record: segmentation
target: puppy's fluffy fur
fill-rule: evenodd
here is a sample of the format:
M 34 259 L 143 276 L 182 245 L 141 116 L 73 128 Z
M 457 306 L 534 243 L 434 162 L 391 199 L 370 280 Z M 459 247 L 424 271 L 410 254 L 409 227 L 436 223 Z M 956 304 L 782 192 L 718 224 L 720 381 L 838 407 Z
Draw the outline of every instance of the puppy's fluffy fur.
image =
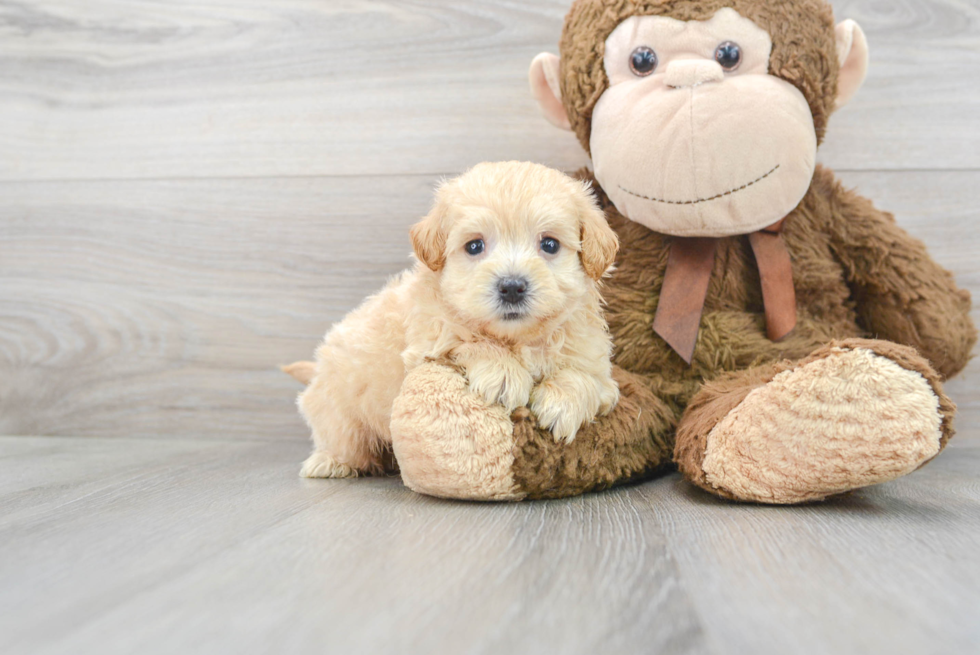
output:
M 318 351 L 309 386 L 299 397 L 299 408 L 312 429 L 314 450 L 300 472 L 305 477 L 344 477 L 381 471 L 381 453 L 390 439 L 389 425 L 392 405 L 407 371 L 428 359 L 450 359 L 462 368 L 473 391 L 509 410 L 526 405 L 556 438 L 571 441 L 582 424 L 614 408 L 620 392 L 611 376 L 611 340 L 601 311 L 598 281 L 612 263 L 619 244 L 587 186 L 545 166 L 528 163 L 484 163 L 439 187 L 432 211 L 410 231 L 418 264 L 395 278 L 329 331 Z M 507 295 L 500 285 L 507 280 L 520 280 L 525 292 L 517 299 Z

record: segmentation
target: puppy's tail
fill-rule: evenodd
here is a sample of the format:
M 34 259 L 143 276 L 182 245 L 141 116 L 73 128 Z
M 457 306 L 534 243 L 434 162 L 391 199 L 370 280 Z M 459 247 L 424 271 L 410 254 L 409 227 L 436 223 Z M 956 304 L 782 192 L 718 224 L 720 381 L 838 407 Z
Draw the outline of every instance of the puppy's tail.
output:
M 304 384 L 308 385 L 315 375 L 315 363 L 310 361 L 298 361 L 291 364 L 280 367 L 282 371 L 288 374 L 300 382 Z

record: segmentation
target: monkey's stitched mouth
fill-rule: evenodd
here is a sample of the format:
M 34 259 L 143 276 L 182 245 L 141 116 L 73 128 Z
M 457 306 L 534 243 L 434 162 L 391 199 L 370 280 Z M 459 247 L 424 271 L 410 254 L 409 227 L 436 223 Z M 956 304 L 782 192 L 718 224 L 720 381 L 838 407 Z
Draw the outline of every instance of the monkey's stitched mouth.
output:
M 737 193 L 767 178 L 780 168 L 779 163 L 768 172 L 754 180 L 734 189 L 710 197 L 693 200 L 682 201 L 678 201 L 654 198 L 631 191 L 620 185 L 619 188 L 630 195 L 651 201 L 665 204 L 682 205 L 690 205 L 697 204 L 714 200 Z

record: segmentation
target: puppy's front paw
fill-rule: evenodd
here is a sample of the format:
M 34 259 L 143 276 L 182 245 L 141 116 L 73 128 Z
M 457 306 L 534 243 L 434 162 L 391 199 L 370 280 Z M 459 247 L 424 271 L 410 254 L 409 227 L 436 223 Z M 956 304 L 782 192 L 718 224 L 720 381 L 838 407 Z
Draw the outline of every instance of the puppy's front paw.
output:
M 617 405 L 620 397 L 620 393 L 618 385 L 612 377 L 608 377 L 601 382 L 600 387 L 599 405 L 598 414 L 602 416 L 607 416 Z
M 470 363 L 466 368 L 466 375 L 471 390 L 493 404 L 499 403 L 509 411 L 527 405 L 533 384 L 533 379 L 530 373 L 515 360 L 503 359 L 499 360 L 486 360 Z
M 345 464 L 338 462 L 332 457 L 324 451 L 314 451 L 303 463 L 300 473 L 300 477 L 313 478 L 349 478 L 358 476 L 357 470 Z
M 591 411 L 553 380 L 546 380 L 532 390 L 530 409 L 537 419 L 539 426 L 551 431 L 556 442 L 561 441 L 571 443 L 582 425 L 594 417 L 594 412 Z

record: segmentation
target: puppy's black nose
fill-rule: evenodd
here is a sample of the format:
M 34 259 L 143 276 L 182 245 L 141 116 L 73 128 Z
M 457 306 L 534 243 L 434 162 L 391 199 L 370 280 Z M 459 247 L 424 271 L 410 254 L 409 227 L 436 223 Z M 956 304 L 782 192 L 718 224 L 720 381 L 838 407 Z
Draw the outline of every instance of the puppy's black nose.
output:
M 523 278 L 507 278 L 499 281 L 498 288 L 502 302 L 509 304 L 517 304 L 524 300 L 527 290 L 527 281 Z

